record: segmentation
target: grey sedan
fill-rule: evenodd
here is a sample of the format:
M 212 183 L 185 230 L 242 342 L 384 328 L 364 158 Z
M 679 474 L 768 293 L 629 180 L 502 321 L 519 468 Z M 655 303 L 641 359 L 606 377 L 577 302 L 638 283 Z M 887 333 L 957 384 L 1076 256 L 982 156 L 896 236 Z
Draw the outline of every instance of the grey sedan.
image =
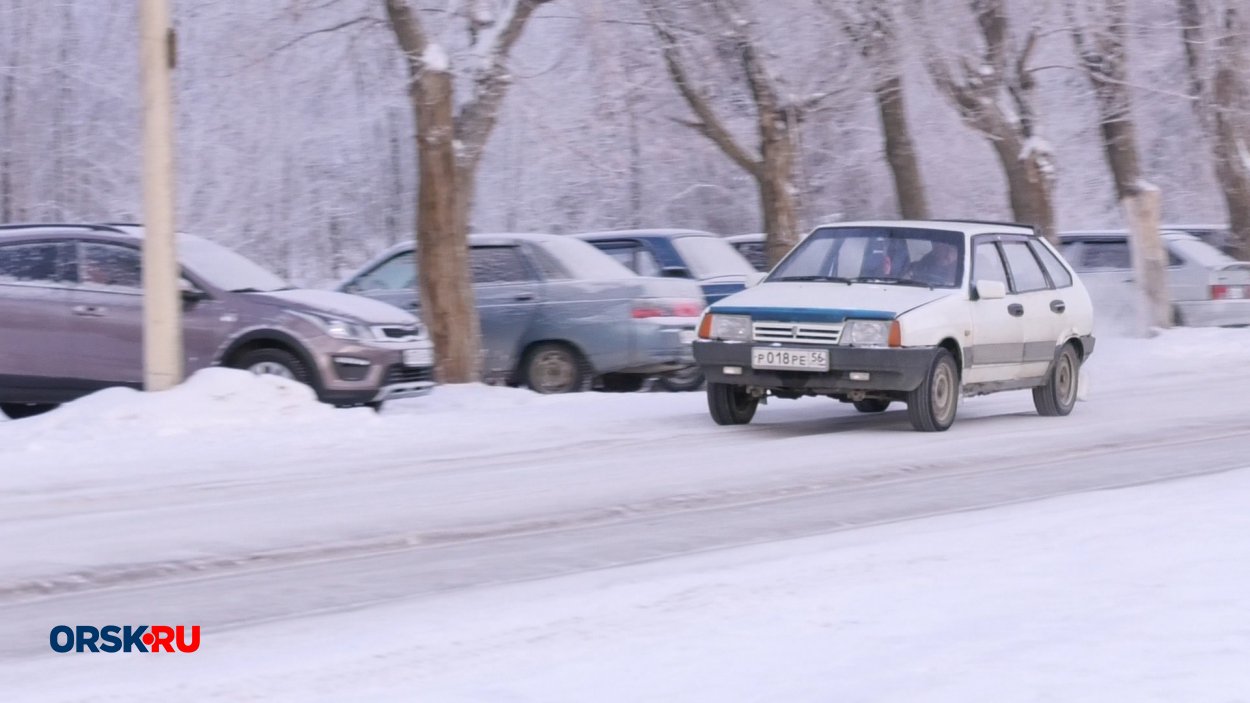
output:
M 481 325 L 485 380 L 525 386 L 544 394 L 582 390 L 593 382 L 608 391 L 637 391 L 648 376 L 663 374 L 692 365 L 691 343 L 697 319 L 703 308 L 702 293 L 693 281 L 638 276 L 589 244 L 573 238 L 544 234 L 479 234 L 470 236 L 470 262 Z M 338 290 L 374 298 L 415 312 L 420 310 L 414 245 L 402 243 L 375 258 L 341 284 Z
M 1250 262 L 1238 261 L 1189 234 L 1169 231 L 1162 234 L 1168 257 L 1168 283 L 1176 324 L 1189 326 L 1233 326 L 1250 325 Z M 1064 255 L 1079 273 L 1089 290 L 1099 317 L 1107 321 L 1131 319 L 1134 314 L 1137 289 L 1134 283 L 1128 235 L 1122 231 L 1063 232 L 1060 236 Z

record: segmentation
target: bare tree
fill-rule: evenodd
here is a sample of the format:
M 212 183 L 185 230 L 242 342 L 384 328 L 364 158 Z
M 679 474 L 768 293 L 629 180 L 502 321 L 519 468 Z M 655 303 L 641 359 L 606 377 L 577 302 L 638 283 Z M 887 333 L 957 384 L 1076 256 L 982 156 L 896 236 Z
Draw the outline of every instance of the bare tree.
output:
M 1092 84 L 1099 114 L 1104 153 L 1113 176 L 1115 192 L 1131 232 L 1131 250 L 1136 279 L 1145 296 L 1145 324 L 1169 328 L 1173 319 L 1167 293 L 1166 260 L 1159 230 L 1160 194 L 1158 188 L 1143 178 L 1136 141 L 1136 128 L 1131 112 L 1131 90 L 1128 82 L 1127 27 L 1128 0 L 1065 0 L 1065 12 L 1081 66 Z
M 1219 0 L 1177 0 L 1195 111 L 1211 148 L 1215 170 L 1227 207 L 1230 228 L 1233 233 L 1239 258 L 1250 259 L 1250 49 L 1250 23 L 1244 3 Z
M 967 3 L 977 27 L 977 33 L 960 34 L 961 45 L 972 47 L 970 51 L 953 56 L 939 48 L 931 32 L 919 31 L 930 76 L 943 94 L 956 108 L 965 124 L 985 137 L 993 148 L 1005 175 L 1013 215 L 1018 221 L 1037 226 L 1051 241 L 1057 241 L 1053 200 L 1054 172 L 1052 149 L 1041 135 L 1035 95 L 1035 82 L 1029 65 L 1041 31 L 1035 22 L 1022 37 L 1013 37 L 1003 0 L 958 0 Z M 922 27 L 939 20 L 929 15 L 933 4 L 912 0 L 916 18 Z
M 727 42 L 735 64 L 747 86 L 754 109 L 758 143 L 755 153 L 740 144 L 713 107 L 710 98 L 695 82 L 689 69 L 690 61 L 683 53 L 677 30 L 663 12 L 661 0 L 642 0 L 649 20 L 660 41 L 665 64 L 671 79 L 697 119 L 686 124 L 708 139 L 756 181 L 763 215 L 763 227 L 767 235 L 766 249 L 770 264 L 778 261 L 797 242 L 799 226 L 796 188 L 794 180 L 798 123 L 806 106 L 785 98 L 778 81 L 764 66 L 762 49 L 750 32 L 751 24 L 735 0 L 710 0 L 703 5 L 711 7 L 720 34 Z
M 410 77 L 409 94 L 416 125 L 416 148 L 419 174 L 417 223 L 418 270 L 421 289 L 422 314 L 434 342 L 440 379 L 448 383 L 473 382 L 480 378 L 480 326 L 475 307 L 468 260 L 468 216 L 474 192 L 477 169 L 511 82 L 506 61 L 536 8 L 549 0 L 455 0 L 448 5 L 454 11 L 446 22 L 459 22 L 467 32 L 468 53 L 473 64 L 468 72 L 471 96 L 457 105 L 450 48 L 432 40 L 423 21 L 404 0 L 383 0 L 390 26 L 405 57 Z
M 881 124 L 885 155 L 891 171 L 900 216 L 910 219 L 922 219 L 930 216 L 916 150 L 907 118 L 903 86 L 903 72 L 898 35 L 898 28 L 893 0 L 822 0 L 822 6 L 833 14 L 862 57 L 867 68 Z

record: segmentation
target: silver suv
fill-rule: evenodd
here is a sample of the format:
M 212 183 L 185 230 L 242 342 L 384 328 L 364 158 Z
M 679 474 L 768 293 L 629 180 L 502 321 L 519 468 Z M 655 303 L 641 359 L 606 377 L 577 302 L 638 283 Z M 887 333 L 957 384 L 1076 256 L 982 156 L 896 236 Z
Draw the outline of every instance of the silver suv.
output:
M 386 400 L 425 394 L 433 387 L 433 348 L 414 315 L 391 305 L 341 293 L 296 288 L 236 252 L 199 237 L 181 234 L 177 243 L 182 270 L 183 320 L 186 373 L 217 364 L 288 377 L 310 385 L 322 401 L 333 404 L 378 406 Z M 1 225 L 0 236 L 0 411 L 12 418 L 29 416 L 107 386 L 142 387 L 141 227 L 130 225 Z

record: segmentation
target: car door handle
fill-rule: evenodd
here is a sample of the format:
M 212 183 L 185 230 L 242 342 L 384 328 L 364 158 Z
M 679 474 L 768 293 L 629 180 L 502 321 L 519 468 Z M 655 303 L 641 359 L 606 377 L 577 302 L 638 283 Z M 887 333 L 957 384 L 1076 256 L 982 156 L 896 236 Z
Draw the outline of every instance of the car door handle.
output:
M 1017 303 L 1012 304 L 1008 305 L 1007 309 L 1010 315 L 1017 317 L 1021 317 L 1024 313 L 1024 309 L 1022 305 Z
M 514 300 L 519 302 L 526 301 L 531 301 L 535 299 L 534 293 L 530 292 L 523 292 L 515 295 Z
M 1050 308 L 1054 313 L 1061 314 L 1066 311 L 1066 303 L 1062 300 L 1057 299 L 1050 302 Z
M 91 305 L 76 305 L 71 308 L 73 314 L 80 316 L 95 317 L 103 317 L 107 312 L 107 308 Z

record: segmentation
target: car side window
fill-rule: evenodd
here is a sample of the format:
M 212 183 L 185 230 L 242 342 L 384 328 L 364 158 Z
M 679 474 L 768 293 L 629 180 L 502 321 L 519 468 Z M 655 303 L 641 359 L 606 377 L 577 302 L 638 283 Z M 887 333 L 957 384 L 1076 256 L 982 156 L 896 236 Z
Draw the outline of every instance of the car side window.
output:
M 974 248 L 973 281 L 984 280 L 1001 282 L 1005 287 L 1009 286 L 1006 270 L 997 247 L 993 241 L 978 241 Z
M 1082 270 L 1101 269 L 1126 270 L 1131 269 L 1131 258 L 1127 241 L 1085 241 L 1082 246 L 1081 261 Z
M 473 247 L 470 252 L 470 262 L 474 284 L 505 283 L 531 281 L 535 280 L 535 276 L 517 246 L 485 246 L 481 247 Z
M 41 283 L 53 283 L 70 281 L 62 252 L 66 245 L 54 243 L 11 244 L 0 248 L 0 282 Z
M 394 256 L 357 278 L 352 285 L 353 290 L 362 292 L 369 291 L 380 291 L 411 290 L 417 288 L 417 274 L 415 256 L 415 252 L 405 252 Z
M 613 242 L 602 246 L 601 250 L 640 276 L 659 277 L 663 271 L 651 251 L 641 244 L 636 242 Z
M 1013 292 L 1022 293 L 1047 289 L 1049 286 L 1041 267 L 1025 241 L 1004 241 L 1002 245 L 1003 255 L 1005 256 L 1013 286 Z
M 764 271 L 768 269 L 767 253 L 764 242 L 744 242 L 735 245 L 739 252 L 758 270 Z
M 1033 240 L 1030 244 L 1037 256 L 1042 262 L 1052 282 L 1057 289 L 1071 286 L 1073 282 L 1072 277 L 1058 257 L 1048 248 Z
M 111 244 L 89 243 L 81 243 L 79 253 L 78 277 L 80 285 L 96 287 L 131 289 L 137 290 L 142 288 L 142 268 L 141 255 L 138 249 Z

